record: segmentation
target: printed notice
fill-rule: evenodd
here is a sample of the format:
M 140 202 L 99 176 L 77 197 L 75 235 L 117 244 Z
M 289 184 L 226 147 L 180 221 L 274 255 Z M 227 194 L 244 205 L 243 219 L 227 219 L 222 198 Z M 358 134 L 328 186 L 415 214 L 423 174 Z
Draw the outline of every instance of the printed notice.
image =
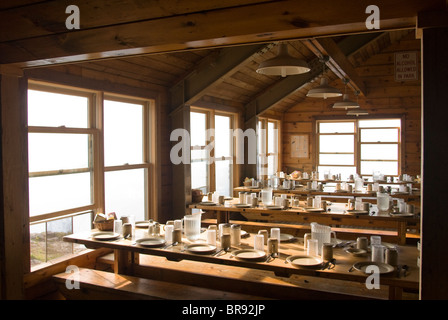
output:
M 400 52 L 395 54 L 395 81 L 409 81 L 418 80 L 418 56 L 417 52 Z
M 291 157 L 294 158 L 308 158 L 309 156 L 309 136 L 307 135 L 293 135 L 295 136 L 291 136 Z

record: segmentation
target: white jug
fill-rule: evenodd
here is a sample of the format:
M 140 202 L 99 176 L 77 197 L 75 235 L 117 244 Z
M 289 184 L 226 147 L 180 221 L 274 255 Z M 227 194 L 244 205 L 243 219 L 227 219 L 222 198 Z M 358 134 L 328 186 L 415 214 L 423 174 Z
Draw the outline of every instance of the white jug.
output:
M 336 234 L 333 230 L 332 232 L 330 226 L 320 225 L 314 222 L 310 224 L 311 226 L 311 234 L 307 232 L 304 236 L 304 243 L 305 249 L 307 245 L 307 241 L 311 235 L 311 239 L 317 239 L 318 241 L 318 254 L 321 255 L 322 253 L 322 248 L 323 244 L 327 243 L 331 243 L 331 235 L 333 234 L 335 241 L 336 239 Z
M 184 219 L 184 229 L 185 235 L 189 240 L 193 241 L 198 239 L 200 235 L 201 225 L 201 213 L 194 213 L 196 214 L 189 215 L 185 215 L 183 221 Z

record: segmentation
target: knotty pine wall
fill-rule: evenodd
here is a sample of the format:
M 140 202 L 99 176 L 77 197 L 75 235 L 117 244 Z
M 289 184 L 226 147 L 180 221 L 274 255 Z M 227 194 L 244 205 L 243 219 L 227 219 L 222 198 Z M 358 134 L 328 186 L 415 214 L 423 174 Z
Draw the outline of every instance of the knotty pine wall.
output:
M 420 40 L 412 39 L 412 36 L 391 45 L 361 62 L 357 62 L 354 56 L 351 60 L 359 76 L 364 80 L 368 91 L 366 97 L 360 96 L 359 101 L 361 108 L 367 109 L 370 115 L 391 115 L 404 116 L 402 140 L 402 173 L 414 175 L 420 174 L 421 166 L 421 74 L 418 81 L 396 82 L 394 78 L 394 53 L 405 51 L 420 51 Z M 316 150 L 315 133 L 315 120 L 322 117 L 335 118 L 347 118 L 344 111 L 334 111 L 330 106 L 339 99 L 329 99 L 325 100 L 305 97 L 303 101 L 284 112 L 282 130 L 282 169 L 287 170 L 293 168 L 302 169 L 309 172 L 315 169 L 316 162 L 315 155 Z M 310 138 L 310 157 L 306 159 L 292 158 L 290 144 L 292 135 L 309 134 Z M 339 88 L 344 92 L 344 85 L 340 79 L 331 80 L 331 85 Z M 352 91 L 347 89 L 351 99 L 356 100 Z

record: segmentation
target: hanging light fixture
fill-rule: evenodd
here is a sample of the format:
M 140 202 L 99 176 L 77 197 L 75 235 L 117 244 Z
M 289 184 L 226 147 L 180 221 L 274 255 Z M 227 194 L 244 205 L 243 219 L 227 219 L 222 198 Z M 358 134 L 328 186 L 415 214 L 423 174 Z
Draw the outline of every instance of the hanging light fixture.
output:
M 347 85 L 349 81 L 348 79 L 343 79 L 343 81 L 345 84 L 345 91 L 343 97 L 343 101 L 341 101 L 334 103 L 333 108 L 336 109 L 351 109 L 358 108 L 360 107 L 358 103 L 358 102 L 351 101 L 349 98 L 349 95 L 346 93 Z M 359 92 L 356 92 L 356 96 L 358 96 Z
M 325 63 L 328 61 L 328 57 L 324 57 L 320 60 L 323 64 L 323 75 L 321 79 L 321 84 L 318 86 L 312 89 L 307 93 L 307 97 L 320 98 L 326 99 L 329 98 L 342 96 L 342 95 L 341 91 L 336 88 L 332 87 L 328 85 L 328 80 L 325 76 Z
M 347 115 L 349 116 L 353 116 L 368 115 L 369 113 L 365 110 L 359 108 L 357 109 L 352 109 L 347 111 Z
M 307 62 L 293 57 L 288 54 L 287 44 L 282 42 L 279 46 L 278 55 L 261 63 L 256 71 L 258 73 L 268 75 L 280 75 L 284 77 L 291 75 L 302 74 L 310 71 L 310 67 L 308 66 Z

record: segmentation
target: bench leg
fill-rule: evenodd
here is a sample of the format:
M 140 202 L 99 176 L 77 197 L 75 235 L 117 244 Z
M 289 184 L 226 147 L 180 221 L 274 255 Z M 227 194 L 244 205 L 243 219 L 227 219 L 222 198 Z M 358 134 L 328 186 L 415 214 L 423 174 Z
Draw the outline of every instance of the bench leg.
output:
M 402 300 L 402 297 L 403 289 L 398 287 L 390 286 L 389 287 L 389 300 Z
M 114 262 L 114 272 L 118 274 L 131 275 L 133 275 L 134 271 L 134 267 L 133 269 L 134 264 L 138 264 L 139 262 L 139 254 L 137 253 L 131 252 L 124 250 L 119 250 L 117 248 L 114 252 L 115 259 Z

